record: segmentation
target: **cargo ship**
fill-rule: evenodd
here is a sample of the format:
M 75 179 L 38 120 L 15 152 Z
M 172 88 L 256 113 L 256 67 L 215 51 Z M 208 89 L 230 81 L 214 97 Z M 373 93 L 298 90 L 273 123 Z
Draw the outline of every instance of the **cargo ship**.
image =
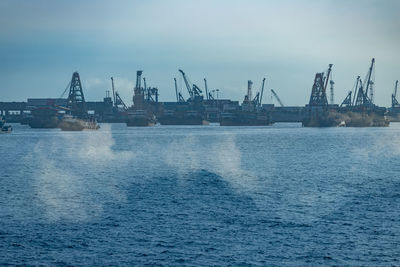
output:
M 69 115 L 65 115 L 60 122 L 58 127 L 63 131 L 74 131 L 93 130 L 98 130 L 100 127 L 94 118 L 82 119 Z
M 60 121 L 60 115 L 58 112 L 59 110 L 54 108 L 46 107 L 40 107 L 42 108 L 37 108 L 31 111 L 31 116 L 28 120 L 28 125 L 32 128 L 57 128 Z

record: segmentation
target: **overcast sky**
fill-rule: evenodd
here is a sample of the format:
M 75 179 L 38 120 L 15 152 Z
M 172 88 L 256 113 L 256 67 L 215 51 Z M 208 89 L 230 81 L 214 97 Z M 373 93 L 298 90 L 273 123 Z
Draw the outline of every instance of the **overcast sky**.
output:
M 100 100 L 111 87 L 110 77 L 114 75 L 116 88 L 127 104 L 131 105 L 136 70 L 142 69 L 149 85 L 159 87 L 160 101 L 171 101 L 175 99 L 173 78 L 177 77 L 180 84 L 178 69 L 184 69 L 191 81 L 203 88 L 203 78 L 207 77 L 209 88 L 220 88 L 220 97 L 242 100 L 246 90 L 247 80 L 253 80 L 255 90 L 259 90 L 263 76 L 267 78 L 266 89 L 274 89 L 286 105 L 304 105 L 308 101 L 315 73 L 326 70 L 329 63 L 333 63 L 333 78 L 335 82 L 335 100 L 340 103 L 354 84 L 357 75 L 365 77 L 372 57 L 376 58 L 375 82 L 376 86 L 375 103 L 389 107 L 395 80 L 400 78 L 400 1 L 394 0 L 292 0 L 261 1 L 253 0 L 219 0 L 100 1 L 0 0 L 0 101 L 22 101 L 29 97 L 60 97 L 75 70 L 80 72 L 86 98 L 90 100 Z M 272 103 L 270 92 L 265 95 L 263 103 Z

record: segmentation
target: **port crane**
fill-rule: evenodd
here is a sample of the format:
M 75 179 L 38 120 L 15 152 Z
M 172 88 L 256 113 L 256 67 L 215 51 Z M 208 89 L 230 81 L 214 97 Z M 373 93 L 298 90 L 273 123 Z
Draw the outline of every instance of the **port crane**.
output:
M 283 103 L 277 94 L 272 88 L 271 91 L 272 95 L 273 95 L 280 105 L 282 107 L 284 107 L 284 104 Z
M 120 109 L 121 108 L 126 111 L 128 108 L 124 102 L 123 101 L 119 94 L 115 89 L 114 84 L 114 79 L 115 78 L 111 77 L 112 84 L 112 88 L 113 96 L 114 106 L 116 109 Z
M 358 76 L 357 80 L 358 78 L 357 84 L 359 84 L 359 87 L 357 92 L 356 97 L 354 100 L 354 106 L 372 106 L 374 105 L 372 101 L 368 95 L 368 91 L 371 90 L 374 83 L 371 79 L 374 68 L 375 59 L 373 58 L 368 72 L 366 78 L 363 83 L 359 76 Z
M 309 106 L 328 106 L 328 102 L 326 94 L 326 91 L 333 64 L 329 64 L 329 66 L 326 77 L 324 77 L 324 73 L 317 73 L 315 77 L 314 83 L 312 88 L 312 92 L 310 97 Z
M 400 105 L 397 99 L 397 94 L 398 84 L 398 80 L 396 80 L 395 85 L 394 93 L 392 95 L 392 107 L 400 107 Z
M 263 78 L 261 88 L 259 92 L 257 93 L 252 102 L 258 107 L 261 107 L 263 94 L 265 82 L 265 80 L 267 79 Z M 250 93 L 251 95 L 251 92 Z
M 199 101 L 203 100 L 203 97 L 201 96 L 202 92 L 200 88 L 196 85 L 194 84 L 193 83 L 191 88 L 191 86 L 188 78 L 184 72 L 180 69 L 179 70 L 179 71 L 182 75 L 187 89 L 190 96 L 189 101 Z
M 79 118 L 86 118 L 88 117 L 88 113 L 84 96 L 81 82 L 80 77 L 78 72 L 74 72 L 70 83 L 69 95 L 68 96 L 66 108 L 70 110 L 73 113 L 71 114 L 76 116 Z

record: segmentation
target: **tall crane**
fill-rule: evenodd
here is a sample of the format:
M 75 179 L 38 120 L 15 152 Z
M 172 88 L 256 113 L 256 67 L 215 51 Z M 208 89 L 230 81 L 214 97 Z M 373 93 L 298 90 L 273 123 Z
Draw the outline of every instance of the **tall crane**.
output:
M 324 73 L 317 73 L 315 76 L 314 84 L 313 84 L 311 96 L 310 97 L 309 106 L 328 106 L 328 100 L 327 102 L 326 92 L 327 86 L 331 72 L 333 64 L 329 64 L 329 67 L 327 72 L 327 76 L 325 77 Z
M 202 92 L 200 88 L 197 85 L 193 84 L 191 88 L 191 82 L 190 84 L 189 80 L 184 72 L 180 69 L 179 70 L 179 71 L 182 75 L 187 89 L 190 96 L 189 100 L 192 101 L 196 101 L 201 99 L 199 98 L 202 98 L 201 94 Z
M 121 105 L 123 110 L 127 110 L 128 108 L 124 102 L 123 101 L 119 94 L 115 89 L 114 84 L 114 80 L 112 76 L 111 79 L 112 83 L 113 99 L 114 103 L 114 107 L 118 109 Z
M 400 107 L 400 105 L 397 99 L 397 94 L 398 84 L 398 80 L 396 80 L 394 92 L 392 95 L 392 107 Z
M 368 99 L 368 91 L 371 90 L 372 92 L 372 98 L 373 96 L 373 91 L 372 87 L 374 83 L 371 79 L 372 74 L 374 67 L 375 60 L 376 59 L 372 58 L 371 66 L 370 67 L 367 76 L 368 77 L 367 80 L 366 85 L 363 85 L 363 87 L 366 87 L 365 92 L 365 98 L 370 101 L 366 101 L 371 103 L 369 104 L 372 104 L 372 99 Z
M 284 107 L 284 105 L 280 98 L 278 96 L 276 92 L 272 89 L 271 90 L 272 95 L 273 95 L 280 105 L 282 107 Z
M 88 116 L 88 112 L 84 96 L 81 82 L 80 77 L 78 72 L 74 72 L 72 76 L 72 78 L 70 84 L 69 96 L 68 96 L 66 108 L 70 110 L 71 110 L 72 114 L 80 118 L 87 118 Z
M 267 79 L 263 78 L 261 88 L 259 92 L 258 91 L 256 95 L 253 99 L 252 102 L 255 106 L 260 107 L 261 107 L 262 99 L 264 88 L 265 80 Z M 248 90 L 248 94 L 250 93 L 251 96 L 251 84 L 253 83 L 249 84 L 250 92 Z

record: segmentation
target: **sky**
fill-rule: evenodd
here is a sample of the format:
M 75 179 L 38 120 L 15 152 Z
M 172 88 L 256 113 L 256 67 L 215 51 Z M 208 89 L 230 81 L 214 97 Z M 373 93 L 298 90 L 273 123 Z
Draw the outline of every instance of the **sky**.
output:
M 179 88 L 184 85 L 177 69 L 183 69 L 193 83 L 204 89 L 203 79 L 207 78 L 209 89 L 220 89 L 219 98 L 227 98 L 241 101 L 246 93 L 247 80 L 253 80 L 253 96 L 260 88 L 264 76 L 266 81 L 263 103 L 277 103 L 271 98 L 270 89 L 274 89 L 286 105 L 303 105 L 308 102 L 315 73 L 326 71 L 328 64 L 333 63 L 332 77 L 335 82 L 335 102 L 340 104 L 354 84 L 358 74 L 364 79 L 373 56 L 376 60 L 375 81 L 375 104 L 389 106 L 396 79 L 400 79 L 400 0 L 231 0 L 172 0 L 120 1 L 92 0 L 72 1 L 50 0 L 0 0 L 0 101 L 24 101 L 28 98 L 43 97 L 61 97 L 74 71 L 79 71 L 86 99 L 100 101 L 111 88 L 110 76 L 114 77 L 116 89 L 127 104 L 131 105 L 137 70 L 142 70 L 148 85 L 158 87 L 161 101 L 175 101 L 174 76 L 178 79 Z M 187 98 L 188 92 L 182 87 L 183 94 Z

